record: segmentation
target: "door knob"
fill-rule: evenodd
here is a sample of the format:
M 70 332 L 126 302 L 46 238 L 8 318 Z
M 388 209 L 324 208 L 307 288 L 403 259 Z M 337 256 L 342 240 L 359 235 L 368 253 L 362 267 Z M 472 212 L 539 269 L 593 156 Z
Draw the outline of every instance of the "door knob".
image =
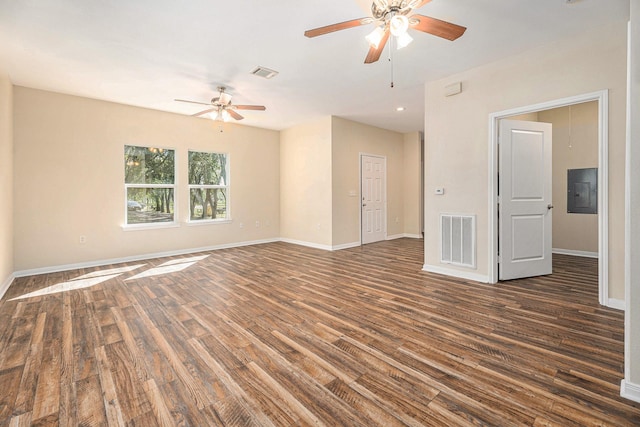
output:
M 553 209 L 554 206 L 552 204 L 548 204 L 547 209 L 548 207 L 548 211 L 549 210 Z

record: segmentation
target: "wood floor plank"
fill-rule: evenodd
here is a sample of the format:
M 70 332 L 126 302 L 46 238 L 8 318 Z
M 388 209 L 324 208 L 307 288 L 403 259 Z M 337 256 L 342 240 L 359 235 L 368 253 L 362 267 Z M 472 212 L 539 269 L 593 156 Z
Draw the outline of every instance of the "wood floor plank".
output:
M 620 397 L 620 382 L 624 374 L 624 313 L 598 305 L 598 260 L 554 254 L 554 274 L 490 285 L 423 272 L 423 241 L 411 239 L 397 239 L 339 251 L 326 251 L 279 242 L 77 270 L 17 278 L 0 303 L 0 426 L 43 425 L 275 426 L 312 425 L 445 427 L 454 426 L 640 426 L 640 405 Z M 122 273 L 92 287 L 73 290 L 73 283 L 86 275 L 96 277 L 124 267 Z M 169 262 L 178 265 L 199 257 L 184 270 L 134 277 Z M 47 294 L 47 288 L 65 282 L 65 292 Z M 41 296 L 20 298 L 37 290 Z

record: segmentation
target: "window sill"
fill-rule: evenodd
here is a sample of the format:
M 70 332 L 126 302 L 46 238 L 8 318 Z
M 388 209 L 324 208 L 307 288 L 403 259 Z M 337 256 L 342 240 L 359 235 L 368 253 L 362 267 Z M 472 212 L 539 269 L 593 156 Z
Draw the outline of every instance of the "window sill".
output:
M 176 228 L 180 227 L 180 224 L 176 222 L 168 222 L 166 223 L 155 223 L 139 224 L 123 225 L 122 227 L 123 231 L 135 231 L 155 229 L 159 229 Z
M 214 220 L 195 220 L 187 221 L 185 224 L 188 226 L 204 226 L 209 225 L 224 224 L 228 224 L 234 222 L 230 219 L 216 219 Z

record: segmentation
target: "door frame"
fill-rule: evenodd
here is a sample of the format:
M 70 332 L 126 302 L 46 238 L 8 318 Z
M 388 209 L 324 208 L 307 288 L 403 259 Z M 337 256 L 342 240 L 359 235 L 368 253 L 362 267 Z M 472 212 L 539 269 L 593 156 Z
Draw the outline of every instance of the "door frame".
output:
M 608 251 L 609 245 L 608 226 L 608 132 L 608 90 L 605 90 L 569 97 L 492 113 L 489 116 L 489 186 L 489 219 L 488 224 L 489 246 L 488 261 L 489 281 L 494 284 L 498 282 L 498 232 L 499 228 L 498 219 L 498 147 L 499 121 L 515 115 L 530 113 L 594 101 L 598 101 L 598 264 L 598 274 L 599 304 L 609 307 L 608 276 L 609 262 Z
M 359 161 L 359 187 L 358 191 L 359 215 L 359 239 L 360 245 L 363 245 L 363 239 L 362 228 L 363 224 L 362 187 L 362 161 L 364 156 L 370 157 L 374 157 L 383 159 L 384 167 L 383 200 L 384 199 L 383 207 L 384 213 L 384 230 L 385 240 L 386 240 L 388 231 L 387 222 L 388 222 L 387 213 L 387 176 L 387 157 L 382 155 L 360 152 L 358 157 Z

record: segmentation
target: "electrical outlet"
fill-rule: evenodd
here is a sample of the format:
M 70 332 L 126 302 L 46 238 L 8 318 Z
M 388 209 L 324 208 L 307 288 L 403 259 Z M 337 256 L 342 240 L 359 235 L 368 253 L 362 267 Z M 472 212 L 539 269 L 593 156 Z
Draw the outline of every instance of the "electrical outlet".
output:
M 85 235 L 81 235 L 80 237 L 79 235 L 79 243 L 81 244 L 85 244 L 87 240 L 87 237 Z
M 255 225 L 256 229 L 258 227 L 260 227 L 260 221 L 255 221 Z
M 240 229 L 244 228 L 244 225 L 241 221 L 239 224 L 239 228 L 242 228 Z

